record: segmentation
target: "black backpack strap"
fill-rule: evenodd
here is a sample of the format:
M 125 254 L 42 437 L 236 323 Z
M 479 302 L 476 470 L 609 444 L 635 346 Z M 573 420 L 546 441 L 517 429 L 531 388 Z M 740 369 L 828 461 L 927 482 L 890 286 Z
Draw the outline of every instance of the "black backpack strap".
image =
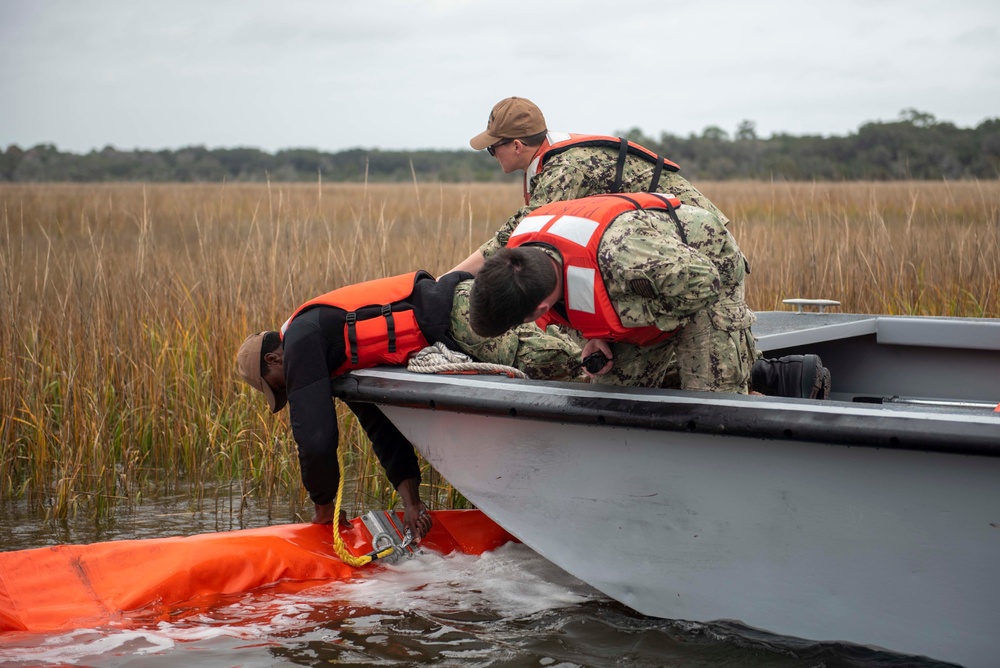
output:
M 634 209 L 638 210 L 643 208 L 637 200 L 627 194 L 622 194 L 617 194 L 609 195 L 629 202 L 633 205 Z

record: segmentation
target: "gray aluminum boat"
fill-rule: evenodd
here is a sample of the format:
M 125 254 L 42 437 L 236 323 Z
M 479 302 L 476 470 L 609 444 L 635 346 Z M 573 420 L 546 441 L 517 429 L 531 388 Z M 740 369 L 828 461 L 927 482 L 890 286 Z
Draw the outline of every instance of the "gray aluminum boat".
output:
M 1000 414 L 1000 320 L 986 319 L 765 312 L 753 328 L 766 357 L 805 352 L 819 354 L 833 375 L 832 397 L 828 401 L 625 388 L 604 385 L 516 380 L 493 376 L 427 375 L 387 367 L 355 372 L 334 381 L 337 397 L 377 403 L 439 473 L 491 518 L 546 558 L 613 598 L 648 616 L 697 621 L 732 620 L 773 633 L 820 641 L 844 641 L 971 666 L 995 666 L 1000 650 Z

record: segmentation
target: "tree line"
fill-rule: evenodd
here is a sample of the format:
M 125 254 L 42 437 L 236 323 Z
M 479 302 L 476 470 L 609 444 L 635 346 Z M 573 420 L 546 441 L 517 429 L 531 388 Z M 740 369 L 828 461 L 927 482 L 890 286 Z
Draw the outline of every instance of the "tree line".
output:
M 768 138 L 758 137 L 753 121 L 742 121 L 732 135 L 717 126 L 707 127 L 701 134 L 682 137 L 663 132 L 659 138 L 647 137 L 637 128 L 621 134 L 678 163 L 688 180 L 776 179 L 794 181 L 806 180 L 995 179 L 1000 177 L 1000 118 L 987 119 L 974 128 L 961 128 L 914 109 L 906 109 L 896 121 L 867 123 L 846 136 L 798 136 L 775 134 Z M 485 151 L 459 150 L 393 151 L 354 149 L 331 153 L 310 149 L 288 149 L 271 154 L 254 148 L 211 149 L 201 146 L 155 151 L 143 150 L 121 151 L 110 146 L 84 154 L 61 152 L 54 145 L 44 144 L 24 149 L 12 144 L 0 153 L 0 182 L 89 182 L 112 181 L 173 182 L 269 181 L 398 182 L 405 181 L 484 182 L 509 180 Z

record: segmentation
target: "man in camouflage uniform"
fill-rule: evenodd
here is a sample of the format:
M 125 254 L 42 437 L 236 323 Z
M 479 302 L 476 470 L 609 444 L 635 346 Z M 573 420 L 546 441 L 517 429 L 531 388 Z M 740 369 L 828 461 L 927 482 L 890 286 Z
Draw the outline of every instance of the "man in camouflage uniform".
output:
M 724 228 L 730 221 L 715 205 L 675 171 L 649 161 L 646 150 L 625 153 L 620 141 L 618 149 L 595 142 L 583 142 L 558 151 L 548 149 L 572 138 L 569 134 L 549 132 L 541 110 L 526 98 L 510 97 L 497 103 L 490 114 L 486 130 L 471 139 L 469 144 L 476 150 L 488 150 L 496 159 L 505 173 L 524 170 L 524 204 L 500 228 L 496 234 L 454 269 L 477 274 L 487 259 L 506 246 L 512 232 L 524 217 L 541 206 L 554 202 L 571 200 L 598 194 L 652 192 L 672 194 L 684 204 L 700 208 L 714 215 Z M 830 395 L 830 375 L 817 355 L 797 355 L 765 360 L 758 354 L 751 373 L 753 389 L 766 394 L 796 397 L 824 398 Z M 735 320 L 722 326 L 729 328 L 741 328 L 743 315 L 737 314 Z M 728 317 L 721 313 L 716 319 L 724 320 Z
M 619 155 L 616 148 L 593 146 L 572 147 L 548 158 L 540 170 L 535 162 L 541 149 L 568 135 L 564 133 L 548 133 L 542 111 L 526 98 L 512 97 L 500 101 L 492 110 L 486 131 L 469 140 L 475 150 L 489 150 L 505 173 L 524 171 L 524 204 L 498 230 L 495 235 L 454 269 L 476 274 L 487 257 L 506 245 L 511 233 L 525 216 L 544 204 L 615 192 L 646 192 L 653 180 L 654 164 L 634 154 L 627 154 L 617 189 L 615 188 Z M 665 169 L 660 172 L 655 192 L 673 194 L 683 203 L 703 208 L 714 214 L 727 226 L 729 220 L 715 205 L 675 171 Z
M 598 373 L 601 382 L 626 385 L 746 394 L 756 351 L 750 327 L 755 317 L 744 301 L 745 258 L 719 216 L 698 207 L 683 205 L 676 209 L 677 222 L 664 209 L 638 209 L 619 214 L 607 227 L 597 247 L 597 265 L 617 317 L 625 328 L 651 327 L 674 335 L 653 345 L 593 339 L 583 347 L 584 357 L 600 349 L 610 361 Z M 482 334 L 496 334 L 552 310 L 566 314 L 563 258 L 554 247 L 528 242 L 515 248 L 508 247 L 489 257 L 478 275 L 471 293 L 471 326 Z M 538 212 L 556 218 L 573 203 L 551 204 Z M 537 294 L 549 295 L 539 303 Z

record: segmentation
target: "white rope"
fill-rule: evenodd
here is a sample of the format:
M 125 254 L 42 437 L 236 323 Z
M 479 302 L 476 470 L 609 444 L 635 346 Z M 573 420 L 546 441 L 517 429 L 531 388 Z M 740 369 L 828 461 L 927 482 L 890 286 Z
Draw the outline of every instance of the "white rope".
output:
M 467 373 L 498 374 L 521 379 L 528 379 L 527 375 L 515 368 L 498 364 L 474 362 L 471 357 L 463 353 L 451 350 L 442 343 L 438 342 L 421 350 L 409 360 L 407 370 L 419 373 Z

